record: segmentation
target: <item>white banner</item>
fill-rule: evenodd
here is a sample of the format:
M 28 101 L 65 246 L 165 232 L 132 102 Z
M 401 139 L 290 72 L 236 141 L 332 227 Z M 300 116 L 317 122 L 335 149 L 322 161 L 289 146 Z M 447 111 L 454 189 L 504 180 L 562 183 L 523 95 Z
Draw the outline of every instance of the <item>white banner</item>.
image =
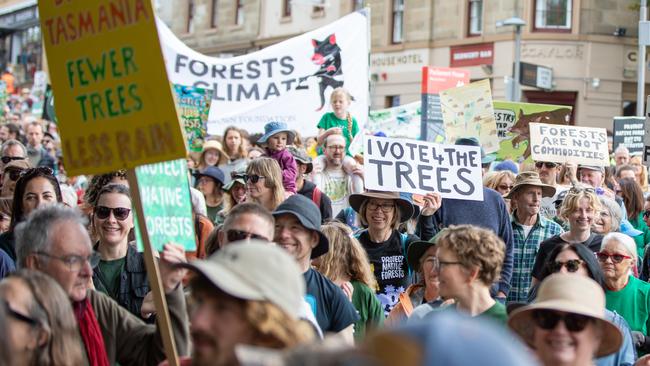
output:
M 370 190 L 424 194 L 432 192 L 439 192 L 443 198 L 448 198 L 483 201 L 481 153 L 479 147 L 454 145 L 447 145 L 415 140 L 377 137 L 367 135 L 364 141 L 364 179 L 366 188 Z
M 235 125 L 252 133 L 263 132 L 263 125 L 271 120 L 284 121 L 304 136 L 315 136 L 317 132 L 316 126 L 324 113 L 331 111 L 329 96 L 335 87 L 345 87 L 354 98 L 349 111 L 362 127 L 366 123 L 369 103 L 368 78 L 369 36 L 368 25 L 369 19 L 363 10 L 348 15 L 326 26 L 249 54 L 225 59 L 206 56 L 191 49 L 181 42 L 161 20 L 157 20 L 159 34 L 170 81 L 175 84 L 198 87 L 213 90 L 213 99 L 209 115 L 208 134 L 222 134 L 227 125 Z
M 602 128 L 581 127 L 564 125 L 557 125 L 537 123 L 530 123 L 530 141 L 532 148 L 532 159 L 537 161 L 563 163 L 570 162 L 587 165 L 598 166 L 608 166 L 609 162 L 608 143 L 606 129 Z

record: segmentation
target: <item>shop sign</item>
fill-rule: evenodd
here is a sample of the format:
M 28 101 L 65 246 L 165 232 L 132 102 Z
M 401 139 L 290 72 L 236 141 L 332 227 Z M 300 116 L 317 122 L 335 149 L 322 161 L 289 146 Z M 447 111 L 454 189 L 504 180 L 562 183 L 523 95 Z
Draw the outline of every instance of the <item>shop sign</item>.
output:
M 494 59 L 494 43 L 484 43 L 482 44 L 476 44 L 464 46 L 452 46 L 450 49 L 450 67 L 477 66 L 487 64 L 492 64 Z

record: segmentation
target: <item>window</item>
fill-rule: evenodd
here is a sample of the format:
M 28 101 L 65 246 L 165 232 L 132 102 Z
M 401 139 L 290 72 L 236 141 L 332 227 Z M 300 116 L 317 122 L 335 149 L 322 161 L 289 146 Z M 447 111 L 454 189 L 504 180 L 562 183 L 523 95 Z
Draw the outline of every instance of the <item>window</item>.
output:
M 354 0 L 352 1 L 353 5 L 353 11 L 357 11 L 363 8 L 364 6 L 364 0 Z
M 324 12 L 324 8 L 325 0 L 312 0 L 311 2 L 318 5 L 313 6 L 312 9 L 312 14 L 323 14 Z
M 390 95 L 385 97 L 385 106 L 386 108 L 390 108 L 400 106 L 400 96 L 398 95 Z
M 404 0 L 393 0 L 392 17 L 392 43 L 403 43 L 403 20 L 404 4 Z
M 283 0 L 282 11 L 282 17 L 291 17 L 291 0 Z
M 235 15 L 235 25 L 242 25 L 244 22 L 244 7 L 241 0 L 237 0 L 236 2 Z
M 216 28 L 218 25 L 218 0 L 212 0 L 212 7 L 211 22 L 211 26 L 212 28 Z
M 550 30 L 567 31 L 571 29 L 572 15 L 572 0 L 536 0 L 535 5 L 535 29 L 541 29 Z
M 194 30 L 194 21 L 195 9 L 194 0 L 189 0 L 188 7 L 188 11 L 187 32 L 191 34 Z
M 468 34 L 471 36 L 480 35 L 482 34 L 482 20 L 483 0 L 469 0 L 469 30 Z

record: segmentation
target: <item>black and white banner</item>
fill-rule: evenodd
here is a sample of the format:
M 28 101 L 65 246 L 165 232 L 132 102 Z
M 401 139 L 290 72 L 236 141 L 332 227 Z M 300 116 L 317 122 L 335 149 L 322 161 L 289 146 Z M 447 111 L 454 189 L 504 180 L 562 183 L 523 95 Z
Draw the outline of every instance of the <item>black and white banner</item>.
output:
M 262 132 L 264 124 L 272 120 L 284 121 L 305 136 L 314 136 L 317 131 L 316 126 L 324 113 L 330 111 L 329 96 L 334 88 L 343 87 L 349 91 L 353 98 L 349 112 L 357 119 L 360 127 L 366 124 L 369 101 L 368 83 L 369 21 L 366 12 L 360 11 L 348 15 L 326 26 L 249 54 L 230 58 L 217 58 L 204 55 L 191 49 L 178 39 L 161 20 L 157 20 L 159 34 L 170 81 L 174 84 L 199 87 L 213 90 L 213 99 L 209 115 L 208 134 L 221 134 L 227 126 L 234 125 L 252 132 Z

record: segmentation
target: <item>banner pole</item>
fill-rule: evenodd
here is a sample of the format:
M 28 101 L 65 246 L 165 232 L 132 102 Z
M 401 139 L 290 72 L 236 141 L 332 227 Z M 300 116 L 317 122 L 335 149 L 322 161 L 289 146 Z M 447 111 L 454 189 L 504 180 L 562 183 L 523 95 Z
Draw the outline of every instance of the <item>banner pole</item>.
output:
M 145 262 L 150 289 L 153 294 L 157 321 L 168 363 L 171 366 L 180 366 L 180 363 L 177 352 L 174 339 L 172 334 L 171 323 L 158 263 L 153 254 L 153 250 L 148 233 L 141 199 L 137 177 L 134 169 L 127 169 L 127 177 L 129 184 L 133 208 L 137 216 L 137 222 L 143 243 Z

